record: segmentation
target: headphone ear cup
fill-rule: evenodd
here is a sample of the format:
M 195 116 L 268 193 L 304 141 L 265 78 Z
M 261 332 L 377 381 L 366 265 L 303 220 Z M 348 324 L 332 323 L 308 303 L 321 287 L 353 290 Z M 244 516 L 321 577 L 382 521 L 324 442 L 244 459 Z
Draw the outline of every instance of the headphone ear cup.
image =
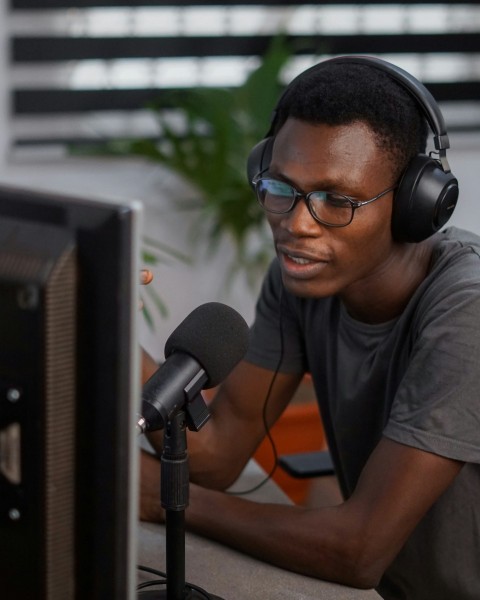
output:
M 393 204 L 392 223 L 392 234 L 395 241 L 408 242 L 420 242 L 437 232 L 449 219 L 456 205 L 459 193 L 458 182 L 452 173 L 443 171 L 440 162 L 425 155 L 416 155 L 408 165 L 397 188 Z
M 255 176 L 266 169 L 269 165 L 271 161 L 274 139 L 273 135 L 265 138 L 253 147 L 247 159 L 247 175 L 248 181 L 253 189 L 252 182 Z

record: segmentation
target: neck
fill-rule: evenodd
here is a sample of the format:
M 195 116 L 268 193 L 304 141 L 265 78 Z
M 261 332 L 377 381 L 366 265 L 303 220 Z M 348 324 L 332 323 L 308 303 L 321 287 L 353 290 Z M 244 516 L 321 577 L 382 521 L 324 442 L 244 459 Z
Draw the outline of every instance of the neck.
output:
M 371 276 L 368 280 L 364 280 L 355 284 L 341 296 L 349 314 L 355 319 L 368 323 L 381 323 L 394 319 L 400 315 L 416 290 L 428 273 L 433 246 L 431 238 L 423 242 L 414 244 L 398 244 L 397 250 L 383 266 L 380 271 Z

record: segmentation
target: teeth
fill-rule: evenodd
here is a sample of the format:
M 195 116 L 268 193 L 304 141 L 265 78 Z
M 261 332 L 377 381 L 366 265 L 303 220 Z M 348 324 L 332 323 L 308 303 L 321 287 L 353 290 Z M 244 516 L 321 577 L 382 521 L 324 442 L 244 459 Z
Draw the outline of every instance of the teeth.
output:
M 289 258 L 294 262 L 301 265 L 305 265 L 310 263 L 313 262 L 309 260 L 304 258 L 296 257 L 289 255 Z

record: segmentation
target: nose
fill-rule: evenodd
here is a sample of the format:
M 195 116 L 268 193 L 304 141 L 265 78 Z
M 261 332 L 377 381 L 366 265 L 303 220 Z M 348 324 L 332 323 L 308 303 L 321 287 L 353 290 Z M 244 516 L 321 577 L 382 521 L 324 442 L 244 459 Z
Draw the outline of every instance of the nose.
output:
M 299 237 L 308 236 L 318 236 L 321 231 L 323 226 L 314 219 L 309 210 L 305 196 L 298 199 L 291 211 L 283 215 L 281 225 L 293 236 Z

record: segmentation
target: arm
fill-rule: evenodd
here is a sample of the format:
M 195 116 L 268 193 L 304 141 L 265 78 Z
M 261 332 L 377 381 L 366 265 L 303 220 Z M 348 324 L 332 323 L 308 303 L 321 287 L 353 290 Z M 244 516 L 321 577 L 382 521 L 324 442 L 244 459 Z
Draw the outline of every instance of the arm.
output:
M 269 428 L 276 422 L 291 399 L 301 379 L 301 375 L 289 375 L 278 373 L 270 390 L 274 373 L 243 361 L 235 369 L 220 388 L 210 405 L 211 419 L 199 433 L 204 434 L 196 438 L 198 434 L 192 433 L 189 438 L 189 451 L 192 481 L 206 487 L 225 489 L 237 479 L 247 462 L 263 439 L 266 433 L 263 417 L 264 406 L 268 395 L 266 418 Z
M 191 502 L 186 512 L 187 524 L 190 529 L 281 567 L 312 576 L 363 588 L 375 586 L 425 513 L 447 488 L 462 467 L 462 463 L 448 459 L 383 438 L 367 462 L 354 493 L 346 502 L 330 508 L 311 509 L 295 506 L 261 504 L 191 485 Z M 192 479 L 205 486 L 221 489 L 229 485 L 238 475 L 264 434 L 261 415 L 266 394 L 272 378 L 272 373 L 242 361 L 222 386 L 211 406 L 212 417 L 202 430 L 189 436 L 189 449 Z M 159 471 L 157 458 L 142 456 L 141 520 L 162 520 L 158 495 L 159 485 Z M 279 375 L 269 401 L 268 422 L 273 423 L 281 413 L 298 384 L 298 376 Z
M 261 504 L 192 486 L 191 503 L 186 513 L 187 523 L 190 529 L 281 567 L 312 576 L 362 588 L 374 587 L 425 513 L 447 488 L 462 467 L 462 463 L 448 459 L 382 438 L 364 469 L 354 494 L 344 503 L 329 508 L 311 509 L 295 506 Z

